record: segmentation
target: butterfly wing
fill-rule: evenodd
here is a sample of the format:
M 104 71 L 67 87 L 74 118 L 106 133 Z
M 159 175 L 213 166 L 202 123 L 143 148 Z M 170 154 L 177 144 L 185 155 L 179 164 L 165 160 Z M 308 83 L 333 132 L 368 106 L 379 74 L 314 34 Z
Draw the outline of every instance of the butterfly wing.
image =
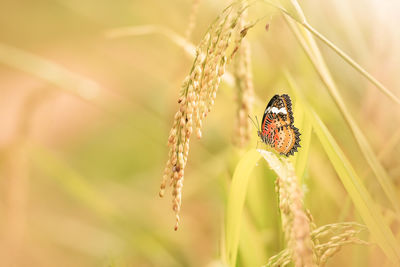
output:
M 286 94 L 280 95 L 274 95 L 269 102 L 264 113 L 262 123 L 262 132 L 261 137 L 264 142 L 272 146 L 279 153 L 287 156 L 292 155 L 296 152 L 298 147 L 300 147 L 300 134 L 297 128 L 293 124 L 294 120 L 293 116 L 291 98 Z
M 275 121 L 272 113 L 271 112 L 272 107 L 274 107 L 279 99 L 279 95 L 274 95 L 269 102 L 266 107 L 263 115 L 261 127 L 261 131 L 260 129 L 262 141 L 268 144 L 273 146 L 273 130 L 275 127 Z
M 294 125 L 290 124 L 291 125 L 286 125 L 283 127 L 279 128 L 278 133 L 278 140 L 274 146 L 275 150 L 281 154 L 286 155 L 286 156 L 293 155 L 295 151 L 296 152 L 298 147 L 300 147 L 300 143 L 299 145 L 300 139 L 300 134 L 298 130 Z
M 263 132 L 267 124 L 271 123 L 271 120 L 267 120 L 268 117 L 267 116 L 270 112 L 271 109 L 275 103 L 279 98 L 279 95 L 274 95 L 269 102 L 266 107 L 263 115 L 262 122 L 262 126 L 261 128 Z

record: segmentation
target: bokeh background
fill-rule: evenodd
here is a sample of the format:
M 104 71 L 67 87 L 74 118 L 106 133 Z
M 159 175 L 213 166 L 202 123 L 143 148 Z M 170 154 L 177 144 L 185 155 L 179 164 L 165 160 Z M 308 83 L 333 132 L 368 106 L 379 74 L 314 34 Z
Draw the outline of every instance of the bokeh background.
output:
M 112 38 L 107 33 L 118 28 L 145 25 L 159 25 L 185 37 L 193 2 L 186 0 L 167 1 L 153 0 L 142 1 L 2 0 L 0 14 L 0 266 L 216 266 L 219 259 L 227 190 L 235 166 L 243 150 L 234 147 L 233 140 L 236 111 L 234 89 L 224 82 L 219 91 L 215 107 L 205 121 L 202 140 L 192 140 L 183 194 L 182 219 L 180 229 L 173 232 L 174 219 L 169 194 L 163 199 L 158 198 L 158 189 L 167 155 L 166 142 L 176 109 L 181 82 L 190 70 L 193 58 L 168 35 L 148 33 Z M 333 134 L 377 201 L 384 207 L 387 203 L 382 194 L 346 124 L 312 66 L 278 11 L 263 5 L 249 10 L 250 21 L 265 16 L 247 35 L 252 48 L 252 63 L 256 98 L 254 114 L 260 116 L 269 98 L 275 94 L 287 92 L 283 69 L 289 70 Z M 400 60 L 399 1 L 389 0 L 322 1 L 306 0 L 300 2 L 310 23 L 350 55 L 397 95 L 400 96 L 399 66 Z M 346 103 L 399 190 L 400 116 L 399 107 L 369 83 L 329 49 L 320 45 Z M 347 220 L 360 220 L 318 141 L 313 137 L 307 172 L 306 202 L 318 225 Z M 264 261 L 281 250 L 283 241 L 279 239 L 279 219 L 273 179 L 265 179 L 266 167 L 261 163 L 254 173 L 256 183 L 249 188 L 263 197 L 250 198 L 251 207 L 247 223 L 254 238 L 265 246 L 252 248 Z M 196 45 L 201 39 L 212 21 L 230 1 L 199 1 L 196 23 L 189 41 Z M 345 248 L 329 264 L 333 266 L 376 266 L 384 255 L 377 251 L 369 254 L 369 248 Z M 256 147 L 256 129 L 249 147 Z

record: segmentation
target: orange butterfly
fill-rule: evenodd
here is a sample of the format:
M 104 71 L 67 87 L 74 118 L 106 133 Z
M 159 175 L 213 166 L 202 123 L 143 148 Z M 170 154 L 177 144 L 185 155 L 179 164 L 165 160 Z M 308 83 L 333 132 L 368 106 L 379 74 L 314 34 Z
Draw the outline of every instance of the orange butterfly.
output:
M 258 135 L 262 140 L 265 143 L 271 146 L 278 152 L 283 155 L 289 156 L 294 154 L 300 146 L 300 136 L 299 129 L 293 125 L 294 120 L 293 116 L 291 100 L 287 93 L 280 96 L 278 95 L 273 96 L 269 102 L 265 110 L 262 121 L 261 129 L 258 130 Z

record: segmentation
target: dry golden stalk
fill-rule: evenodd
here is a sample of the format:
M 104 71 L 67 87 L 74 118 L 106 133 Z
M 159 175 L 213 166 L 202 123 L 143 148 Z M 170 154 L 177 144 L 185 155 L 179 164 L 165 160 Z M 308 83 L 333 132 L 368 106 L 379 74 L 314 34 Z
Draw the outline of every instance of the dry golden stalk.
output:
M 236 81 L 237 93 L 237 116 L 235 126 L 236 131 L 235 136 L 235 142 L 237 146 L 244 147 L 250 139 L 251 133 L 251 125 L 247 115 L 252 114 L 252 108 L 254 100 L 254 93 L 253 80 L 251 68 L 251 51 L 249 42 L 246 40 L 242 40 L 243 33 L 239 31 L 236 45 L 242 44 L 240 48 L 236 49 L 237 53 L 234 64 L 234 73 Z M 246 22 L 247 12 L 245 11 L 239 21 L 239 28 L 246 29 Z
M 314 266 L 312 244 L 310 236 L 310 225 L 307 217 L 303 209 L 303 204 L 302 202 L 303 194 L 297 182 L 297 179 L 293 171 L 293 175 L 281 178 L 278 177 L 276 183 L 280 201 L 280 206 L 282 217 L 282 223 L 288 244 L 292 251 L 292 256 L 296 266 Z
M 333 257 L 342 247 L 348 244 L 353 244 L 368 245 L 369 243 L 358 238 L 357 236 L 363 229 L 358 230 L 350 229 L 346 229 L 343 233 L 334 235 L 329 241 L 323 244 L 315 246 L 316 251 L 318 260 L 318 266 L 324 266 L 329 258 Z
M 314 250 L 317 257 L 317 262 L 318 266 L 324 266 L 329 258 L 335 255 L 343 246 L 351 244 L 365 245 L 369 245 L 369 243 L 356 237 L 358 234 L 367 229 L 364 225 L 352 222 L 347 222 L 345 223 L 338 223 L 326 225 L 312 231 L 311 236 L 313 243 L 318 245 L 314 245 Z M 281 267 L 289 265 L 291 261 L 290 249 L 285 249 L 278 254 L 270 258 L 266 266 L 279 266 Z
M 182 92 L 180 98 L 178 99 L 179 109 L 175 115 L 173 125 L 168 139 L 169 157 L 164 172 L 160 189 L 160 197 L 164 195 L 165 190 L 168 180 L 172 187 L 173 203 L 173 208 L 176 218 L 175 230 L 177 230 L 180 218 L 179 215 L 182 199 L 182 191 L 184 176 L 184 171 L 187 161 L 189 150 L 189 140 L 194 131 L 197 137 L 201 138 L 202 134 L 201 130 L 204 119 L 210 111 L 215 101 L 216 96 L 227 62 L 227 52 L 232 36 L 243 31 L 238 22 L 246 8 L 239 4 L 233 4 L 223 11 L 222 13 L 212 25 L 205 36 L 201 41 L 196 50 L 196 56 L 191 71 L 182 84 Z M 240 33 L 241 40 L 244 35 Z
M 237 115 L 235 129 L 236 129 L 235 138 L 235 142 L 239 147 L 243 147 L 247 144 L 250 139 L 251 133 L 251 125 L 249 120 L 248 115 L 252 113 L 252 108 L 254 100 L 254 90 L 251 70 L 250 47 L 249 43 L 245 39 L 242 43 L 242 47 L 239 49 L 235 63 L 235 73 L 237 89 Z
M 275 154 L 264 150 L 258 150 L 262 155 L 271 167 L 278 175 L 276 182 L 276 189 L 279 196 L 279 206 L 281 213 L 282 225 L 288 245 L 289 250 L 295 266 L 316 266 L 315 262 L 316 258 L 314 254 L 313 245 L 311 238 L 310 222 L 303 206 L 303 192 L 301 187 L 298 182 L 293 166 L 289 160 L 285 159 L 280 160 Z

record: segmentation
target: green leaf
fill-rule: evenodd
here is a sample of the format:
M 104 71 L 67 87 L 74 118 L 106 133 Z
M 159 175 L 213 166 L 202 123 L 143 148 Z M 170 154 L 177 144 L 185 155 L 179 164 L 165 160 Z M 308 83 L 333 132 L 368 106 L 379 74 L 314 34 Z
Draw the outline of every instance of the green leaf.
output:
M 361 180 L 344 154 L 326 127 L 315 112 L 310 112 L 309 114 L 314 130 L 326 153 L 354 204 L 363 221 L 367 226 L 373 238 L 392 262 L 400 264 L 400 250 L 395 238 L 389 228 L 384 221 L 381 213 L 377 210 L 374 202 Z
M 305 173 L 308 161 L 308 157 L 311 143 L 312 127 L 310 120 L 305 114 L 305 109 L 301 101 L 296 101 L 294 113 L 296 117 L 295 119 L 294 125 L 299 128 L 301 134 L 300 138 L 301 138 L 300 144 L 301 146 L 293 159 L 293 164 L 295 165 L 295 169 L 296 175 L 301 183 Z
M 245 154 L 236 167 L 232 180 L 228 196 L 227 205 L 225 239 L 225 247 L 226 251 L 224 255 L 228 258 L 224 260 L 231 266 L 235 266 L 237 257 L 242 219 L 243 210 L 246 198 L 247 188 L 251 173 L 261 156 L 254 148 Z
M 297 0 L 280 0 L 282 6 L 274 5 L 286 15 L 290 17 L 300 24 L 310 33 L 316 37 L 324 43 L 330 48 L 338 55 L 347 63 L 358 72 L 378 88 L 382 92 L 387 96 L 393 101 L 398 104 L 400 104 L 400 99 L 395 95 L 372 75 L 368 72 L 360 65 L 348 55 L 332 42 L 322 34 L 315 29 L 308 23 L 304 14 Z M 315 48 L 318 49 L 314 40 L 311 35 L 306 35 L 303 31 L 303 33 L 309 41 L 309 45 L 314 47 L 312 49 L 316 52 Z M 268 3 L 270 1 L 265 1 Z
M 265 248 L 263 245 L 265 242 L 262 235 L 260 235 L 259 229 L 255 228 L 249 217 L 244 214 L 243 219 L 241 230 L 240 246 L 239 247 L 241 261 L 240 261 L 243 266 L 260 266 L 264 263 L 267 256 L 265 252 Z
M 393 234 L 382 218 L 382 214 L 376 209 L 375 203 L 352 166 L 350 162 L 346 157 L 324 124 L 316 113 L 307 109 L 307 105 L 304 104 L 304 99 L 299 89 L 289 74 L 286 74 L 287 78 L 291 88 L 296 95 L 297 102 L 304 106 L 306 116 L 309 120 L 329 159 L 335 170 L 342 182 L 347 192 L 364 222 L 367 226 L 373 237 L 390 260 L 397 263 L 400 263 L 400 249 Z
M 400 215 L 400 201 L 394 189 L 394 187 L 389 176 L 375 154 L 367 139 L 351 114 L 342 98 L 334 80 L 333 79 L 322 55 L 312 35 L 303 28 L 296 24 L 293 20 L 289 19 L 289 15 L 284 15 L 285 18 L 296 37 L 313 64 L 322 81 L 323 81 L 350 129 L 362 152 L 382 188 L 398 215 Z M 297 6 L 298 12 L 302 12 L 299 6 Z M 298 3 L 295 0 L 291 1 Z

